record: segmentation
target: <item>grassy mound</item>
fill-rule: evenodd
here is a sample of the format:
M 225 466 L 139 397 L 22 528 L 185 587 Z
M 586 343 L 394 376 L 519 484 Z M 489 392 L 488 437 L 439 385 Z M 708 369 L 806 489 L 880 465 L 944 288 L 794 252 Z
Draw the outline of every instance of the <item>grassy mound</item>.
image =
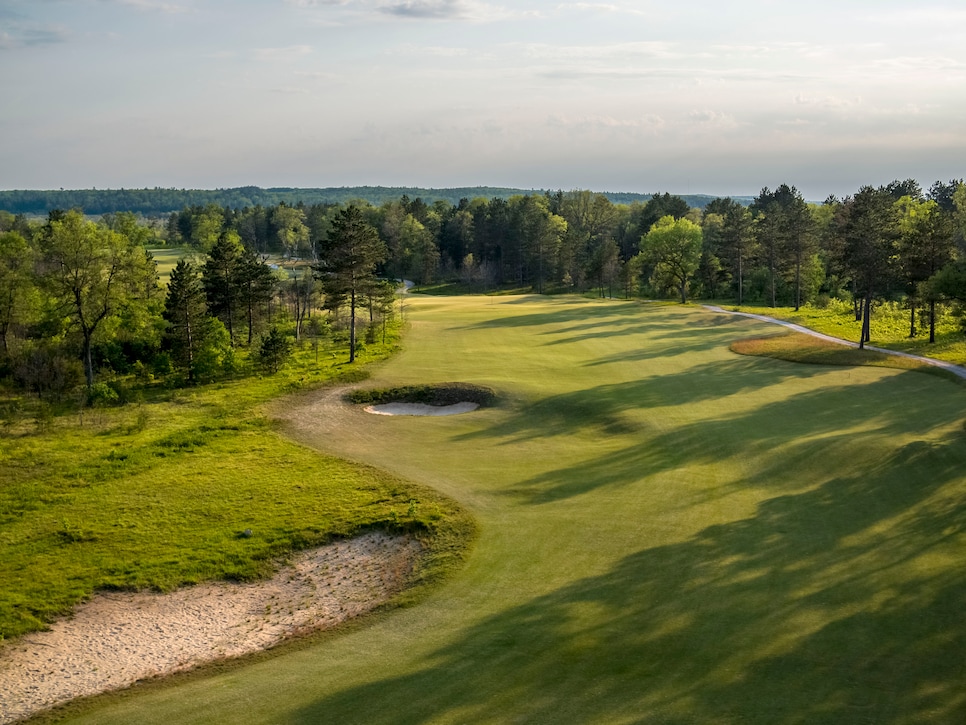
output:
M 379 389 L 366 389 L 354 390 L 346 396 L 351 403 L 368 405 L 395 403 L 410 403 L 437 406 L 445 406 L 468 402 L 477 404 L 482 407 L 492 403 L 495 394 L 490 388 L 466 383 L 453 382 L 430 385 L 416 385 Z

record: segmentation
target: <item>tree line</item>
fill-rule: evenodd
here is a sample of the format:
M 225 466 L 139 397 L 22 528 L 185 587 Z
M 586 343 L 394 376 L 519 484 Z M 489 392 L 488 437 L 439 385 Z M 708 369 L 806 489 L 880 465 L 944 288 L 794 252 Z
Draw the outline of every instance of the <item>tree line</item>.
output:
M 0 190 L 0 209 L 15 214 L 45 216 L 52 210 L 78 208 L 93 216 L 128 210 L 146 216 L 162 216 L 188 207 L 212 204 L 224 207 L 241 208 L 259 205 L 269 207 L 284 203 L 289 205 L 340 204 L 363 201 L 376 206 L 407 196 L 411 198 L 419 197 L 431 203 L 440 200 L 454 205 L 462 198 L 489 198 L 544 193 L 540 191 L 495 187 L 431 188 L 373 186 L 306 188 L 244 186 L 220 189 L 181 189 L 173 188 L 16 190 Z M 650 195 L 624 192 L 609 193 L 605 195 L 614 203 L 628 204 L 637 201 L 647 201 Z M 704 195 L 690 195 L 685 198 L 692 207 L 702 207 L 715 197 Z
M 204 249 L 187 250 L 171 271 L 165 287 L 160 286 L 155 260 L 149 250 L 162 241 L 131 212 L 106 215 L 95 223 L 76 210 L 51 212 L 42 224 L 0 212 L 0 377 L 47 398 L 59 398 L 76 389 L 85 389 L 88 401 L 117 399 L 117 376 L 134 376 L 146 383 L 162 377 L 175 386 L 236 376 L 243 370 L 237 350 L 266 372 L 277 372 L 308 327 L 315 338 L 347 332 L 350 363 L 355 360 L 357 316 L 366 312 L 367 342 L 373 342 L 380 323 L 384 332 L 394 310 L 395 284 L 375 277 L 376 266 L 385 256 L 385 245 L 354 206 L 335 211 L 311 264 L 295 264 L 283 269 L 244 243 L 235 228 L 223 225 Z
M 788 305 L 823 304 L 835 298 L 851 303 L 866 343 L 874 305 L 889 298 L 907 303 L 911 336 L 925 330 L 934 341 L 937 312 L 966 298 L 966 189 L 961 180 L 937 182 L 925 192 L 913 179 L 877 187 L 865 186 L 849 197 L 808 204 L 794 186 L 766 187 L 748 203 L 719 197 L 700 209 L 667 192 L 625 205 L 586 190 L 427 202 L 404 195 L 376 206 L 368 203 L 223 206 L 212 204 L 187 206 L 153 227 L 131 212 L 112 213 L 92 222 L 78 211 L 53 211 L 42 222 L 0 211 L 0 373 L 39 393 L 67 389 L 75 377 L 92 389 L 100 371 L 181 376 L 188 383 L 232 373 L 237 369 L 236 348 L 246 350 L 272 368 L 307 327 L 345 330 L 351 360 L 357 347 L 357 319 L 362 316 L 368 337 L 391 312 L 394 280 L 409 279 L 420 285 L 447 283 L 456 291 L 526 290 L 541 293 L 578 292 L 602 296 L 731 299 L 740 304 Z M 161 245 L 186 250 L 163 291 L 159 286 L 149 249 Z

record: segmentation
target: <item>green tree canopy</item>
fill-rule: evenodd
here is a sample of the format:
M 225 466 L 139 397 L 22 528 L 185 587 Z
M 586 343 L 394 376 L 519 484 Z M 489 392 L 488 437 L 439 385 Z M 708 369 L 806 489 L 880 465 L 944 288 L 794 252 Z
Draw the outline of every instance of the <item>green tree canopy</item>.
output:
M 92 344 L 95 335 L 106 321 L 121 314 L 125 306 L 145 303 L 157 293 L 157 277 L 154 263 L 143 248 L 134 244 L 124 235 L 88 221 L 76 210 L 60 214 L 52 214 L 41 235 L 42 261 L 42 281 L 54 306 L 81 335 L 82 358 L 88 388 L 94 384 Z
M 328 308 L 348 306 L 350 313 L 350 344 L 349 363 L 355 362 L 357 306 L 362 295 L 374 284 L 376 266 L 387 258 L 387 249 L 374 227 L 366 221 L 361 210 L 356 205 L 351 205 L 339 212 L 332 222 L 331 229 L 319 252 L 319 263 L 312 268 L 322 284 Z
M 657 283 L 663 285 L 672 285 L 679 291 L 682 303 L 686 303 L 688 284 L 699 264 L 702 250 L 702 231 L 700 226 L 685 218 L 677 219 L 669 215 L 663 217 L 655 223 L 642 240 L 642 252 L 653 266 L 652 276 Z

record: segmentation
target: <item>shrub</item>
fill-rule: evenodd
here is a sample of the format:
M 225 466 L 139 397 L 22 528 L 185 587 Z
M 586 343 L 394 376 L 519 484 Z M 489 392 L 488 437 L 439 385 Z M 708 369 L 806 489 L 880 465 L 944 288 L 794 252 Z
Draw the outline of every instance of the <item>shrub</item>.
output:
M 91 386 L 87 392 L 87 403 L 90 407 L 97 408 L 102 408 L 119 402 L 120 398 L 116 390 L 106 383 L 102 382 L 98 382 Z

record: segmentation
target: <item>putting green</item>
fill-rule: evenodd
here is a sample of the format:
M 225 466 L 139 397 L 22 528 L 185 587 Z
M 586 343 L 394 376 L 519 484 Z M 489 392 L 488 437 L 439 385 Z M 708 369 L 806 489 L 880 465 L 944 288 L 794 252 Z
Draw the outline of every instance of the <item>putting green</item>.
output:
M 688 308 L 563 298 L 415 298 L 407 302 L 408 332 L 404 352 L 380 369 L 373 383 L 383 387 L 460 380 L 491 387 L 499 397 L 493 406 L 451 418 L 373 416 L 339 405 L 296 434 L 306 443 L 403 474 L 458 499 L 477 516 L 481 532 L 466 567 L 424 601 L 307 647 L 235 669 L 106 702 L 78 719 L 85 722 L 628 723 L 966 722 L 966 620 L 961 616 L 966 595 L 966 449 L 962 389 L 937 377 L 888 369 L 811 366 L 732 354 L 730 341 L 772 330 L 768 325 Z M 293 404 L 309 410 L 316 402 L 304 397 Z

